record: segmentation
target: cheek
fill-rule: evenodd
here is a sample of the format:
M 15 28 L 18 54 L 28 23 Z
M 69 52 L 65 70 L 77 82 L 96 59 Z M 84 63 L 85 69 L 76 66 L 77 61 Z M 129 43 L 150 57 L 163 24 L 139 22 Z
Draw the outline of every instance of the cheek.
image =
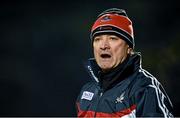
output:
M 120 60 L 126 55 L 127 51 L 125 47 L 124 48 L 120 47 L 116 47 L 118 48 L 115 48 L 113 52 L 115 52 L 113 54 L 115 55 L 113 56 L 115 59 L 116 60 Z
M 98 51 L 97 47 L 93 46 L 93 52 L 96 59 L 98 52 Z

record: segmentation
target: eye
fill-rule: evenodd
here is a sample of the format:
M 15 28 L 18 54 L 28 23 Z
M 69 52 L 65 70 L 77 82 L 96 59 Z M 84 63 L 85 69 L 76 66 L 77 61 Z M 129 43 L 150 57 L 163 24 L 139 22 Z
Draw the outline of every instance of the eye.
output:
M 118 40 L 118 37 L 114 36 L 111 36 L 110 39 L 113 40 Z
M 96 42 L 100 41 L 101 38 L 99 37 L 95 37 L 94 40 Z

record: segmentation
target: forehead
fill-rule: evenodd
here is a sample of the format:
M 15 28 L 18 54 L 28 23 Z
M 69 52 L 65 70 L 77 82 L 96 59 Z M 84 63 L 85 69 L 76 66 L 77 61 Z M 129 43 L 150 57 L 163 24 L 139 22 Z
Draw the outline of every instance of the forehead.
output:
M 93 43 L 94 44 L 96 39 L 100 39 L 98 38 L 102 39 L 105 38 L 109 38 L 114 37 L 112 38 L 117 38 L 117 40 L 115 41 L 117 45 L 118 43 L 117 42 L 127 44 L 127 43 L 123 38 L 123 37 L 117 35 L 112 33 L 103 33 L 99 34 L 95 36 L 94 36 L 92 44 Z M 114 42 L 114 41 L 113 40 L 113 42 Z
M 110 36 L 115 36 L 121 39 L 122 39 L 124 38 L 120 35 L 116 33 L 112 32 L 106 32 L 102 33 L 98 33 L 94 35 L 93 39 L 96 37 L 105 35 Z
M 115 37 L 122 41 L 124 41 L 123 38 L 123 37 L 117 35 L 112 33 L 100 33 L 102 34 L 95 35 L 93 39 L 93 41 L 94 43 L 94 39 L 98 38 L 109 37 Z

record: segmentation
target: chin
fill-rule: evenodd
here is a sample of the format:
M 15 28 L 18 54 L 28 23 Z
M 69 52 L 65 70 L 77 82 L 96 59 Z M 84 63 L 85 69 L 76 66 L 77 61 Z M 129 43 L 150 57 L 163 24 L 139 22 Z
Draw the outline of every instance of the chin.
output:
M 111 70 L 112 68 L 112 67 L 108 65 L 109 66 L 102 65 L 104 66 L 100 66 L 102 70 Z

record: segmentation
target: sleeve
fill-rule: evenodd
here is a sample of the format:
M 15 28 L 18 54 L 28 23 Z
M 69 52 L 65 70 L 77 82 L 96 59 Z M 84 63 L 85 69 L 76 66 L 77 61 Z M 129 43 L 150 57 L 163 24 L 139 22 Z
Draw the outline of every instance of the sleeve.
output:
M 151 85 L 149 85 L 149 86 L 136 92 L 134 96 L 134 101 L 136 105 L 136 116 L 141 117 L 173 117 L 172 112 L 172 105 L 167 95 L 164 90 Z
M 80 99 L 81 93 L 80 93 L 77 98 L 76 101 L 75 108 L 76 106 L 76 114 L 78 114 L 80 110 Z
M 76 99 L 75 105 L 77 116 L 80 114 L 81 114 L 80 103 L 81 105 L 81 97 L 84 90 L 86 90 L 87 86 L 88 88 L 89 86 L 91 83 L 92 82 L 89 82 L 84 85 L 83 86 L 80 90 L 79 94 Z

